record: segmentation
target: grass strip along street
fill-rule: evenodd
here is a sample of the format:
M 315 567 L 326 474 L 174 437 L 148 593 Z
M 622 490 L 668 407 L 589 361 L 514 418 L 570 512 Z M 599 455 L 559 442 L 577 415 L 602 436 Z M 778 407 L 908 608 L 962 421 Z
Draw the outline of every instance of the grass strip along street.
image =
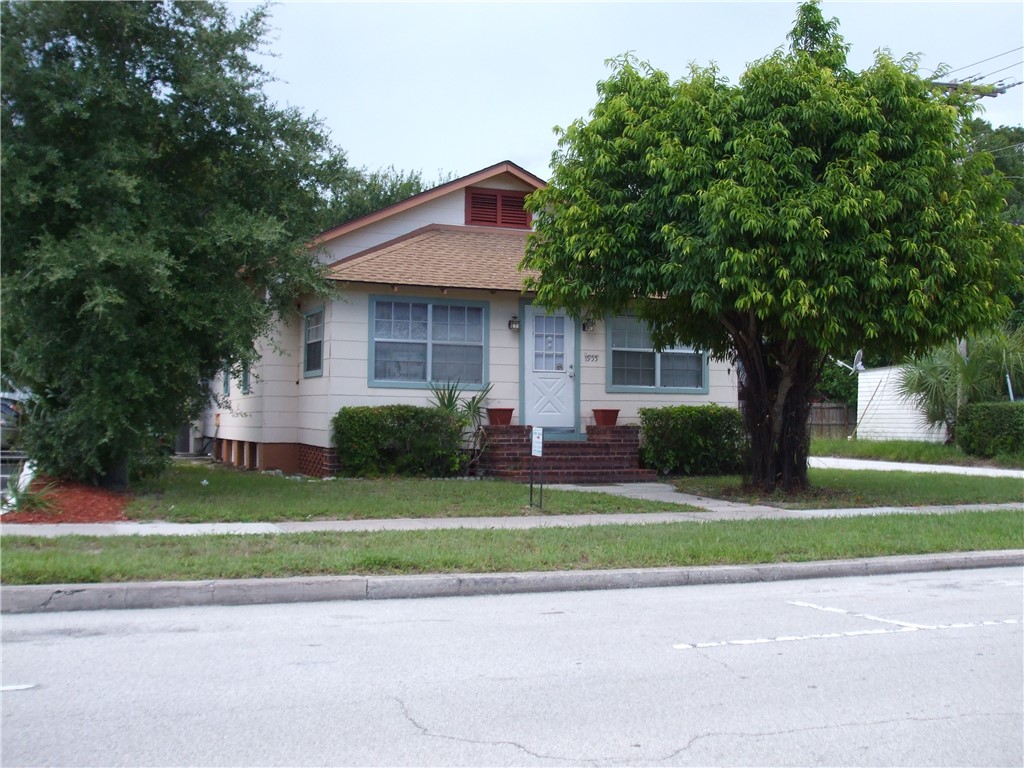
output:
M 907 514 L 804 520 L 770 520 L 660 524 L 645 526 L 607 525 L 571 529 L 485 530 L 257 535 L 110 537 L 4 537 L 0 542 L 3 584 L 93 583 L 150 580 L 187 580 L 356 574 L 490 573 L 793 562 L 892 555 L 1024 548 L 1024 514 L 1017 510 L 939 514 Z
M 768 505 L 786 509 L 827 509 L 893 506 L 910 507 L 940 505 L 1015 503 L 1024 502 L 1024 484 L 1020 478 L 898 472 L 894 471 L 811 469 L 808 474 L 812 488 L 804 493 L 787 495 L 751 492 L 742 488 L 740 476 L 695 477 L 678 479 L 675 484 L 678 492 L 750 504 Z
M 837 457 L 898 462 L 972 466 L 985 466 L 1024 469 L 1024 455 L 1016 454 L 996 456 L 992 459 L 983 459 L 965 454 L 958 446 L 932 442 L 901 440 L 881 441 L 838 438 L 812 438 L 810 455 L 822 457 Z

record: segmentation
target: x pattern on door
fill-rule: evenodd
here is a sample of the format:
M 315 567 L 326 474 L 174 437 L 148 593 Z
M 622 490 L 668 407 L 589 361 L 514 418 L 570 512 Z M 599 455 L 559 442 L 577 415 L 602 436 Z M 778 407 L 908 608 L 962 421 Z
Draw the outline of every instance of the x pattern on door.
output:
M 534 388 L 533 400 L 536 413 L 544 415 L 552 415 L 561 414 L 564 410 L 564 406 L 560 406 L 560 401 L 564 396 L 564 389 L 571 384 L 567 378 L 559 378 L 555 379 L 533 379 Z

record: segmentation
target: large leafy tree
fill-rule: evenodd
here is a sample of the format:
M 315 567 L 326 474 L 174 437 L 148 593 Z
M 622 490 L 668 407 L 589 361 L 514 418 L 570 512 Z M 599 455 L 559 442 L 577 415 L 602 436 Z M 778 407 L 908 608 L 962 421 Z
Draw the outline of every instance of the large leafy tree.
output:
M 330 198 L 324 211 L 322 228 L 326 229 L 377 211 L 394 203 L 406 199 L 452 179 L 450 174 L 440 173 L 437 180 L 432 183 L 425 182 L 420 171 L 401 171 L 392 167 L 371 171 L 364 169 L 351 171 L 343 184 L 342 194 Z
M 759 487 L 793 489 L 806 486 L 807 418 L 811 393 L 829 354 L 850 360 L 856 349 L 894 359 L 996 321 L 1010 308 L 1006 292 L 1021 282 L 1021 233 L 1002 219 L 1005 187 L 986 152 L 971 152 L 971 104 L 963 94 L 943 94 L 917 74 L 914 59 L 896 61 L 883 52 L 863 73 L 849 70 L 837 20 L 825 20 L 813 1 L 800 6 L 788 51 L 781 50 L 751 65 L 736 86 L 724 81 L 713 67 L 693 67 L 688 77 L 673 83 L 666 74 L 627 57 L 615 61 L 612 75 L 598 85 L 599 99 L 590 116 L 562 130 L 549 185 L 529 198 L 537 226 L 523 264 L 542 273 L 533 284 L 540 302 L 577 313 L 635 311 L 651 323 L 658 343 L 685 342 L 741 361 L 745 376 L 744 414 L 751 441 L 750 478 Z
M 36 396 L 26 437 L 28 451 L 50 472 L 115 484 L 124 482 L 129 460 L 155 438 L 192 418 L 208 401 L 206 382 L 227 364 L 236 368 L 253 359 L 254 341 L 289 311 L 296 294 L 324 289 L 320 266 L 305 242 L 320 229 L 325 212 L 352 174 L 317 122 L 268 103 L 261 89 L 267 77 L 249 55 L 261 47 L 266 29 L 266 8 L 257 8 L 236 21 L 222 3 L 166 2 L 2 3 L 2 240 L 4 373 Z
M 1024 225 L 1024 126 L 1002 126 L 995 128 L 986 121 L 976 118 L 970 121 L 970 129 L 974 151 L 986 152 L 992 155 L 994 168 L 1003 174 L 1010 184 L 1006 191 L 1007 205 L 1004 215 L 1008 220 L 1019 225 Z

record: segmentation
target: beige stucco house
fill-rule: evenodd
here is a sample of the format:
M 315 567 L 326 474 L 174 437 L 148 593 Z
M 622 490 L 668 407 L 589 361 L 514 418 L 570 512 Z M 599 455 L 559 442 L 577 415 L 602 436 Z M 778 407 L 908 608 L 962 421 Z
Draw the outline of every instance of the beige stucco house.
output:
M 207 441 L 213 439 L 217 457 L 243 467 L 322 475 L 330 472 L 336 460 L 330 445 L 330 419 L 341 407 L 393 403 L 428 404 L 430 382 L 459 381 L 467 392 L 492 385 L 486 406 L 513 408 L 513 424 L 545 427 L 545 440 L 586 440 L 594 408 L 619 409 L 619 423 L 636 423 L 638 408 L 676 403 L 737 405 L 736 373 L 730 363 L 712 360 L 702 352 L 684 348 L 655 352 L 645 327 L 632 317 L 574 318 L 536 306 L 522 289 L 523 275 L 518 269 L 530 229 L 530 216 L 523 208 L 523 198 L 545 182 L 507 160 L 321 234 L 317 243 L 339 292 L 339 299 L 302 299 L 263 348 L 262 362 L 246 381 L 220 380 L 213 385 L 230 398 L 230 408 L 212 407 L 198 427 Z

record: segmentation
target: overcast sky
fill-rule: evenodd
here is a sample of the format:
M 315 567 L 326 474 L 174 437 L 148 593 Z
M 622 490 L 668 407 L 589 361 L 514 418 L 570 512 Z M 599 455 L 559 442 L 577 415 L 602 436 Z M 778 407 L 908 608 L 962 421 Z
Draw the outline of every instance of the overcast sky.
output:
M 728 2 L 292 2 L 272 6 L 270 49 L 277 57 L 263 63 L 280 80 L 266 88 L 273 101 L 319 115 L 354 167 L 419 170 L 429 182 L 441 172 L 462 176 L 507 158 L 546 179 L 556 139 L 552 129 L 587 115 L 596 101 L 595 84 L 609 74 L 605 59 L 630 51 L 676 79 L 686 74 L 689 63 L 714 63 L 734 83 L 748 64 L 787 44 L 798 2 Z M 922 72 L 929 74 L 942 63 L 954 69 L 949 79 L 983 74 L 985 82 L 1024 80 L 1024 4 L 1020 0 L 936 2 L 824 1 L 824 14 L 840 18 L 840 32 L 852 47 L 848 63 L 857 70 L 870 66 L 876 49 L 887 48 L 898 58 L 909 52 L 920 53 Z M 1024 124 L 1024 85 L 985 100 L 983 117 L 998 126 Z

